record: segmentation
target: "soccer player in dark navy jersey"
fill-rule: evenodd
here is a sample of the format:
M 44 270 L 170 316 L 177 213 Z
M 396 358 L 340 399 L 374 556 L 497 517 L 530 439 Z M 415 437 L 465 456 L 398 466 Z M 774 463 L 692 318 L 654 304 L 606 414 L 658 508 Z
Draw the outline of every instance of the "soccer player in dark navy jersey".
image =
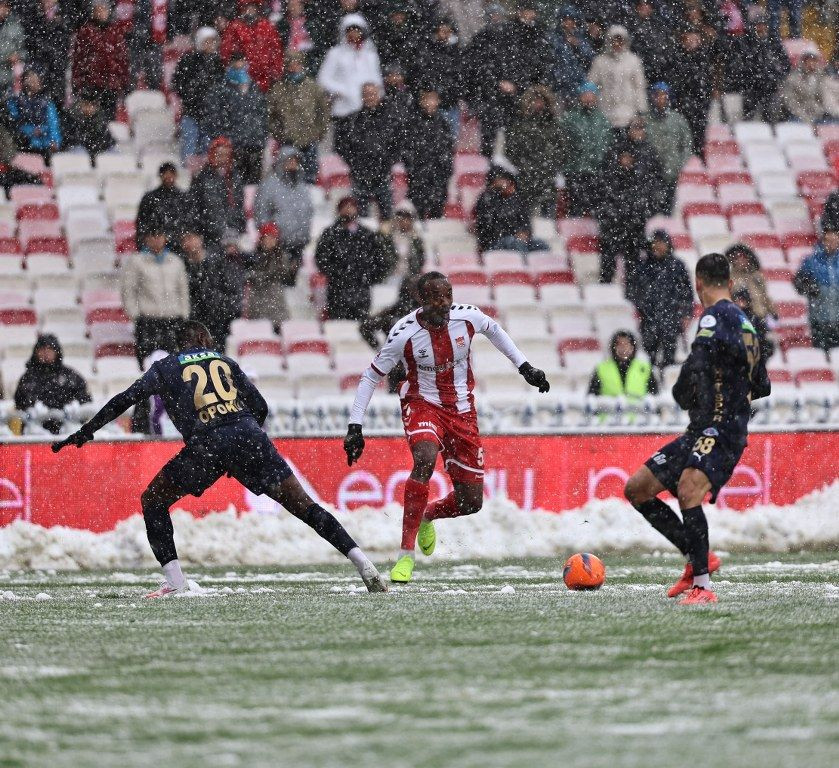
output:
M 681 604 L 715 603 L 718 599 L 710 587 L 710 574 L 720 566 L 719 558 L 709 550 L 707 521 L 701 505 L 709 491 L 713 504 L 720 490 L 729 480 L 745 448 L 752 401 L 770 395 L 770 385 L 756 332 L 749 320 L 731 298 L 731 282 L 728 262 L 724 255 L 713 253 L 701 257 L 696 268 L 696 290 L 704 309 L 690 353 L 673 388 L 673 396 L 679 406 L 689 412 L 690 422 L 684 435 L 661 448 L 626 482 L 625 495 L 634 507 L 688 559 L 683 575 L 668 591 L 670 598 L 688 592 Z M 657 496 L 664 490 L 670 491 L 678 499 L 682 520 Z
M 256 494 L 265 494 L 277 501 L 353 562 L 370 592 L 388 591 L 378 571 L 337 520 L 309 497 L 262 428 L 269 411 L 265 400 L 235 361 L 213 350 L 213 340 L 206 326 L 194 321 L 186 321 L 179 335 L 179 352 L 156 362 L 129 388 L 113 397 L 93 418 L 68 438 L 53 445 L 55 453 L 68 445 L 80 446 L 93 439 L 94 433 L 132 406 L 154 395 L 160 396 L 173 423 L 185 439 L 185 447 L 163 467 L 141 496 L 142 509 L 151 548 L 165 575 L 164 584 L 146 597 L 161 597 L 189 590 L 177 557 L 169 508 L 186 494 L 199 496 L 224 474 L 232 476 Z

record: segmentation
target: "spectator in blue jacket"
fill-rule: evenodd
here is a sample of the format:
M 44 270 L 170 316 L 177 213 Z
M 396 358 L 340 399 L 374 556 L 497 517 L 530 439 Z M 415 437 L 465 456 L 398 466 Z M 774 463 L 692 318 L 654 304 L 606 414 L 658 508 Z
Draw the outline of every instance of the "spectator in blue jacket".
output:
M 54 103 L 44 95 L 40 75 L 35 69 L 29 69 L 24 73 L 21 94 L 8 97 L 6 106 L 9 116 L 17 131 L 21 148 L 25 151 L 42 154 L 47 160 L 52 153 L 60 150 L 62 142 L 61 128 L 57 109 Z
M 579 88 L 587 79 L 587 74 L 596 53 L 588 42 L 583 25 L 583 17 L 577 6 L 566 4 L 561 7 L 557 13 L 557 26 L 554 42 L 555 63 L 554 72 L 554 87 L 558 95 L 566 106 L 575 100 Z
M 824 229 L 823 235 L 813 254 L 805 259 L 794 278 L 794 288 L 808 298 L 812 343 L 816 347 L 828 350 L 839 346 L 839 226 Z

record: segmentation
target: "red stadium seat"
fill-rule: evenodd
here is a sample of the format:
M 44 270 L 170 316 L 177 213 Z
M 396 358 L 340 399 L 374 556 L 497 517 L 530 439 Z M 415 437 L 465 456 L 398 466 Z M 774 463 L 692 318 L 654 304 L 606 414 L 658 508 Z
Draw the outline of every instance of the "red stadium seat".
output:
M 596 236 L 581 234 L 579 235 L 573 235 L 569 237 L 566 244 L 566 248 L 568 252 L 588 253 L 600 253 L 600 247 L 599 238 Z
M 97 345 L 94 351 L 95 358 L 118 356 L 136 356 L 135 345 L 133 342 L 125 342 L 123 343 L 116 342 Z
M 251 354 L 273 354 L 279 356 L 283 356 L 283 348 L 282 343 L 279 339 L 275 340 L 265 339 L 257 339 L 255 340 L 247 340 L 240 343 L 237 349 L 237 354 L 240 356 Z
M 326 339 L 308 339 L 291 342 L 287 347 L 286 354 L 304 353 L 319 354 L 327 356 L 331 353 L 329 343 Z
M 69 248 L 65 237 L 34 237 L 28 241 L 25 250 L 26 254 L 35 253 L 51 253 L 69 256 Z
M 780 236 L 781 246 L 786 250 L 795 247 L 813 247 L 817 244 L 818 239 L 815 233 L 799 232 L 788 232 Z
M 519 270 L 497 270 L 491 273 L 490 278 L 491 285 L 495 286 L 500 285 L 521 285 L 519 284 L 529 285 L 533 285 L 533 277 L 529 272 L 523 269 Z
M 754 201 L 750 202 L 743 201 L 733 203 L 726 207 L 725 214 L 730 218 L 734 216 L 749 215 L 755 215 L 766 216 L 767 212 L 763 203 Z
M 744 170 L 735 170 L 731 171 L 721 171 L 714 176 L 714 180 L 719 187 L 727 184 L 745 184 L 754 185 L 753 179 L 750 173 Z
M 586 351 L 600 351 L 600 344 L 596 337 L 575 337 L 573 338 L 566 338 L 559 341 L 558 346 L 559 355 L 563 355 L 567 352 Z
M 726 156 L 740 156 L 740 149 L 738 143 L 733 140 L 725 140 L 721 141 L 715 141 L 707 142 L 705 146 L 705 152 L 706 162 L 709 157 Z
M 710 176 L 704 171 L 683 171 L 680 174 L 678 180 L 678 185 L 686 184 L 707 186 L 711 186 L 712 182 Z
M 549 270 L 551 271 L 538 272 L 534 274 L 535 285 L 539 286 L 554 284 L 573 284 L 575 280 L 573 270 Z
M 18 308 L 0 309 L 0 324 L 7 325 L 35 325 L 37 321 L 36 313 L 33 309 L 23 308 Z
M 0 238 L 0 254 L 21 254 L 23 253 L 20 242 L 16 238 L 10 237 L 8 238 Z
M 795 382 L 800 387 L 805 384 L 810 383 L 835 383 L 836 377 L 834 371 L 826 367 L 824 368 L 804 369 L 798 371 L 795 375 Z
M 686 222 L 691 216 L 704 215 L 714 215 L 723 216 L 723 211 L 718 202 L 702 201 L 704 202 L 697 202 L 687 203 L 682 209 L 683 216 Z
M 694 247 L 693 241 L 690 235 L 686 233 L 676 233 L 670 235 L 674 249 L 679 250 L 686 250 Z
M 817 198 L 825 198 L 836 188 L 837 184 L 834 174 L 829 171 L 805 171 L 797 174 L 797 180 L 798 186 L 802 194 L 808 197 Z
M 753 249 L 757 250 L 765 248 L 781 249 L 781 242 L 777 235 L 773 233 L 752 233 L 743 235 L 740 239 L 742 243 Z
M 772 280 L 790 282 L 793 280 L 794 274 L 792 270 L 785 268 L 770 268 L 764 267 L 762 271 L 764 278 L 768 281 L 774 281 Z
M 59 219 L 59 211 L 56 204 L 51 202 L 47 203 L 34 203 L 22 205 L 17 209 L 16 216 L 17 220 L 55 220 Z
M 769 379 L 772 384 L 794 384 L 794 379 L 793 375 L 790 370 L 782 369 L 777 369 L 773 368 L 773 369 L 768 370 Z
M 110 306 L 101 306 L 87 311 L 85 318 L 86 325 L 90 325 L 94 323 L 130 323 L 130 320 L 122 307 Z
M 489 285 L 489 280 L 486 274 L 478 268 L 474 270 L 462 270 L 451 272 L 448 276 L 449 282 L 453 285 Z

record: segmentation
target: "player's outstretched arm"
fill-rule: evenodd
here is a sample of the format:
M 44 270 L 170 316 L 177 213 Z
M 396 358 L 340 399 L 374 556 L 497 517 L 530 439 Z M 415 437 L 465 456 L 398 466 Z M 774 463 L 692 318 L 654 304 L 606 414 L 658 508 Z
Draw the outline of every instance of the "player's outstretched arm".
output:
M 132 406 L 156 393 L 157 372 L 154 365 L 145 374 L 127 389 L 111 398 L 100 411 L 78 430 L 63 440 L 52 444 L 52 451 L 56 453 L 70 445 L 79 447 L 92 440 L 94 433 L 119 416 Z

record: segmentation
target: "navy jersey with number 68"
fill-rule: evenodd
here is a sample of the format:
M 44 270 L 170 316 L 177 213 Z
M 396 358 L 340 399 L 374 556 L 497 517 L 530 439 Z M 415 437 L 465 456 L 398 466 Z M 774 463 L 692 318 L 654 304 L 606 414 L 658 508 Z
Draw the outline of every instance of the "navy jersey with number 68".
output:
M 752 400 L 770 395 L 770 386 L 765 363 L 761 357 L 756 331 L 749 320 L 736 304 L 728 300 L 722 300 L 705 310 L 700 319 L 699 328 L 688 357 L 673 388 L 674 399 L 683 408 L 689 411 L 690 421 L 689 431 L 700 431 L 712 427 L 729 434 L 732 438 L 745 440 L 747 432 Z
M 251 421 L 257 427 L 262 425 L 268 413 L 268 407 L 263 397 L 234 360 L 210 349 L 192 348 L 155 362 L 146 373 L 127 389 L 110 400 L 88 425 L 95 431 L 118 416 L 131 406 L 155 395 L 159 395 L 173 424 L 186 440 L 207 430 L 244 421 Z

